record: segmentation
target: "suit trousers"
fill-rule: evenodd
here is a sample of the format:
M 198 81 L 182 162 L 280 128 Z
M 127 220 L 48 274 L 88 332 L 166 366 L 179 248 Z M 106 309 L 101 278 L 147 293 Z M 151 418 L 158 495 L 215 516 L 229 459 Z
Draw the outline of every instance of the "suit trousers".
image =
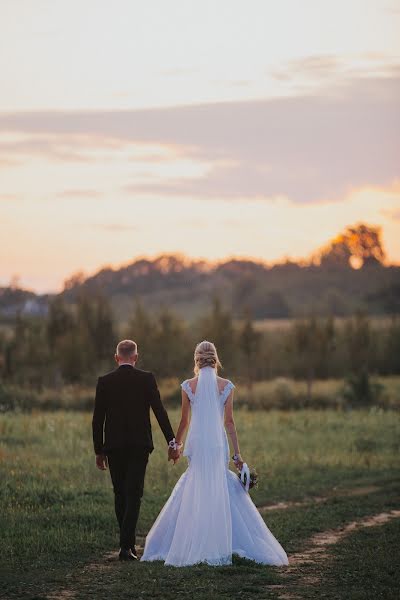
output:
M 113 486 L 115 505 L 115 511 L 119 526 L 120 534 L 120 545 L 121 549 L 126 550 L 135 546 L 136 540 L 136 527 L 138 519 L 143 491 L 145 474 L 149 456 L 149 450 L 145 448 L 128 447 L 109 450 L 107 453 L 109 469 Z

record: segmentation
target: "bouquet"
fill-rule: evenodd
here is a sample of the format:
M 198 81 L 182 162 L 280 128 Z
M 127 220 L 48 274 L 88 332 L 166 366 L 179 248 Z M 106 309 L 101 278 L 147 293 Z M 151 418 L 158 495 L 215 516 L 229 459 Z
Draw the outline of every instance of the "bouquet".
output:
M 246 490 L 247 491 L 250 489 L 258 487 L 258 476 L 257 471 L 253 468 L 249 468 L 247 464 L 244 462 L 242 469 L 238 474 L 238 476 Z

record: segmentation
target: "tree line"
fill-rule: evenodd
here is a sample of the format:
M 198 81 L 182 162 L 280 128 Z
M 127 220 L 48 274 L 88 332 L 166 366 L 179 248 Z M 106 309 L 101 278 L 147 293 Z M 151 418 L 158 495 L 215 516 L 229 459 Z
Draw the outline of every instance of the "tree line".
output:
M 117 342 L 124 338 L 134 339 L 138 343 L 139 353 L 138 367 L 153 371 L 158 378 L 187 377 L 192 372 L 194 346 L 203 339 L 209 339 L 216 344 L 223 367 L 221 374 L 245 383 L 250 390 L 253 382 L 282 377 L 306 380 L 310 396 L 315 379 L 353 377 L 357 386 L 371 374 L 400 374 L 400 318 L 394 318 L 386 326 L 375 327 L 367 315 L 360 313 L 340 322 L 331 317 L 326 318 L 311 316 L 290 321 L 286 327 L 270 330 L 260 328 L 248 311 L 241 320 L 234 319 L 231 311 L 215 298 L 207 313 L 195 321 L 189 323 L 167 307 L 153 314 L 139 301 L 135 303 L 127 323 L 118 325 L 109 302 L 105 296 L 82 294 L 74 305 L 67 304 L 61 296 L 54 299 L 45 318 L 28 318 L 17 315 L 11 331 L 0 333 L 0 373 L 3 381 L 37 389 L 68 384 L 93 385 L 97 376 L 114 367 L 113 354 Z

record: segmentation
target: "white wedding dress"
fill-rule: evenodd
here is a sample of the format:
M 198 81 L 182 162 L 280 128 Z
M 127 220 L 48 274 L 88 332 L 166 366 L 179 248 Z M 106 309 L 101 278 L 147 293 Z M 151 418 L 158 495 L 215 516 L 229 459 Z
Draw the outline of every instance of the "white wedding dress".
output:
M 164 561 L 166 565 L 185 566 L 201 563 L 212 565 L 228 565 L 232 563 L 232 553 L 263 564 L 276 565 L 288 565 L 288 560 L 285 551 L 269 530 L 237 475 L 229 470 L 229 447 L 224 425 L 224 405 L 234 385 L 229 380 L 223 391 L 219 392 L 215 368 L 204 367 L 200 370 L 195 394 L 186 379 L 181 385 L 188 395 L 191 405 L 191 420 L 183 454 L 188 458 L 188 467 L 178 481 L 147 536 L 142 561 Z

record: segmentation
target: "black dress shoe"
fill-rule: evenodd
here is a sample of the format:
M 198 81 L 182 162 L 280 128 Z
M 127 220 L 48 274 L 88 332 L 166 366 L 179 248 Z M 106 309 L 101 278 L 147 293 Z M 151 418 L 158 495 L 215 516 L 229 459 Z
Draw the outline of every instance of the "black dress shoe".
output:
M 119 553 L 119 560 L 122 561 L 131 561 L 138 560 L 137 556 L 132 553 L 130 549 L 128 550 L 123 550 L 121 549 Z

